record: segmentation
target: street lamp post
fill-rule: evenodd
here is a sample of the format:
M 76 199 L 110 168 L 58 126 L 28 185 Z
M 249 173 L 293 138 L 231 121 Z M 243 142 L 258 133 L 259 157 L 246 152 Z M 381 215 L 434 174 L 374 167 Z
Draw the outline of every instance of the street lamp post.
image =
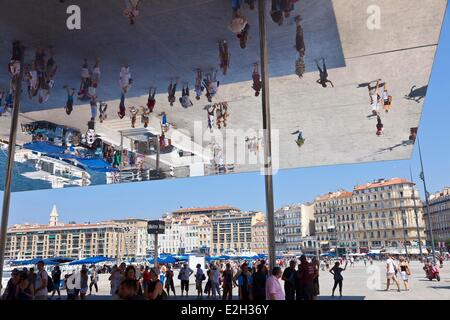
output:
M 430 234 L 430 238 L 431 242 L 433 259 L 433 263 L 436 264 L 435 248 L 433 231 L 431 217 L 430 218 L 429 201 L 429 196 L 426 185 L 426 181 L 424 171 L 422 155 L 421 151 L 420 142 L 418 138 L 418 140 L 419 154 L 421 166 L 421 171 L 420 178 L 423 182 L 424 190 L 425 194 L 426 208 L 428 227 Z
M 403 239 L 404 247 L 405 251 L 406 259 L 408 259 L 408 253 L 407 244 L 406 233 L 407 227 L 406 222 L 407 224 L 406 217 L 406 210 L 403 208 L 401 208 L 402 217 L 403 235 Z
M 413 195 L 414 211 L 415 215 L 416 229 L 418 240 L 419 250 L 420 256 L 421 262 L 423 258 L 422 246 L 420 232 L 418 216 L 418 213 L 416 199 L 414 185 L 413 188 Z M 414 183 L 413 181 L 413 177 L 411 167 L 410 168 L 410 172 L 411 182 Z

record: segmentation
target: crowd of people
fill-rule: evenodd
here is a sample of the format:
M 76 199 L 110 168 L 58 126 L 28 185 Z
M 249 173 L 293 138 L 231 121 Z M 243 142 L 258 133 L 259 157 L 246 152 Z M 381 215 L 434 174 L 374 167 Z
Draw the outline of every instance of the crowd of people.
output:
M 363 261 L 365 266 L 374 264 L 371 257 L 356 258 L 352 256 L 345 258 L 341 256 L 335 259 L 314 257 L 310 259 L 303 255 L 298 259 L 278 259 L 276 265 L 271 271 L 264 259 L 217 261 L 205 265 L 197 264 L 193 271 L 188 263 L 164 264 L 158 266 L 123 264 L 99 267 L 82 265 L 80 270 L 68 271 L 65 275 L 57 264 L 47 273 L 43 260 L 38 262 L 36 270 L 32 268 L 14 269 L 1 299 L 8 300 L 36 300 L 61 299 L 61 291 L 66 291 L 67 300 L 84 300 L 93 294 L 98 294 L 100 275 L 105 274 L 110 284 L 109 293 L 113 300 L 164 300 L 171 296 L 192 298 L 196 295 L 197 299 L 228 300 L 238 299 L 243 302 L 273 300 L 316 300 L 320 294 L 319 275 L 321 271 L 330 273 L 333 280 L 331 297 L 335 297 L 335 291 L 339 289 L 339 297 L 343 297 L 344 273 L 348 268 L 352 269 L 356 263 Z M 404 291 L 410 291 L 409 279 L 412 275 L 409 259 L 403 256 L 396 257 L 389 254 L 381 263 L 385 265 L 386 277 L 386 291 L 389 291 L 393 284 L 399 293 L 403 282 Z M 432 266 L 430 259 L 424 259 L 424 270 Z M 438 267 L 443 268 L 444 258 L 441 254 Z M 190 285 L 195 285 L 194 293 L 189 297 Z M 176 269 L 180 286 L 175 286 Z

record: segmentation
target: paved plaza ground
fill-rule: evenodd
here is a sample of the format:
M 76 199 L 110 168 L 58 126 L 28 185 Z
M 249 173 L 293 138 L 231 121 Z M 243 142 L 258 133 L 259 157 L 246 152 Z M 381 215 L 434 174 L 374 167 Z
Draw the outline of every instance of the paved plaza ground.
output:
M 381 262 L 376 262 L 371 266 L 368 264 L 366 268 L 362 262 L 356 263 L 352 268 L 349 264 L 347 269 L 343 274 L 344 278 L 343 291 L 343 298 L 331 297 L 333 282 L 332 275 L 327 271 L 321 271 L 320 276 L 320 288 L 321 294 L 318 300 L 450 300 L 450 265 L 448 262 L 444 264 L 444 268 L 440 269 L 441 281 L 437 282 L 436 280 L 430 281 L 425 278 L 422 265 L 415 261 L 411 263 L 412 275 L 410 278 L 410 291 L 404 291 L 404 287 L 401 285 L 401 292 L 397 292 L 396 287 L 392 286 L 388 292 L 384 291 L 386 285 L 385 272 L 385 264 Z M 86 297 L 89 300 L 110 300 L 108 275 L 101 275 L 98 294 Z M 190 295 L 187 297 L 171 297 L 168 299 L 197 300 L 195 286 L 192 284 L 189 291 Z M 175 272 L 175 281 L 176 293 L 180 295 L 180 285 Z M 233 300 L 238 300 L 236 287 L 233 291 L 234 296 Z M 203 300 L 207 300 L 206 296 Z

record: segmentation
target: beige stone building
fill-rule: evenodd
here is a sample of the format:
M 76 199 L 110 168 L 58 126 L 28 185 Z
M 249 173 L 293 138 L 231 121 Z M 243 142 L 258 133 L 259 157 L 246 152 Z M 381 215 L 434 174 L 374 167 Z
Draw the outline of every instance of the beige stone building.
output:
M 169 215 L 164 218 L 165 224 L 165 233 L 159 236 L 159 252 L 162 253 L 178 254 L 191 253 L 208 253 L 209 251 L 211 240 L 211 225 L 210 218 L 205 215 Z
M 321 252 L 334 251 L 338 245 L 339 240 L 349 236 L 349 242 L 353 242 L 355 237 L 353 232 L 354 228 L 352 209 L 351 203 L 352 199 L 352 193 L 345 190 L 340 190 L 338 191 L 329 193 L 315 198 L 314 203 L 315 231 L 316 238 L 320 246 Z M 340 231 L 344 232 L 341 235 Z
M 18 225 L 9 228 L 7 232 L 6 254 L 5 260 L 19 260 L 39 258 L 66 257 L 78 259 L 95 256 L 102 256 L 120 259 L 124 258 L 125 250 L 125 242 L 124 229 L 122 225 L 114 222 L 107 222 L 88 224 L 65 224 L 58 221 L 58 213 L 55 206 L 51 213 L 49 225 L 32 225 L 28 224 Z
M 437 193 L 430 196 L 429 201 L 430 207 L 431 229 L 433 232 L 435 242 L 450 242 L 450 187 L 445 187 L 442 191 Z M 427 212 L 424 208 L 424 218 L 426 225 L 426 234 L 429 241 L 431 240 L 430 235 L 430 228 L 427 223 Z
M 252 248 L 251 244 L 252 240 L 252 225 L 253 225 L 260 221 L 264 221 L 264 215 L 260 212 L 246 212 L 231 210 L 230 211 L 216 214 L 211 217 L 211 254 L 216 255 L 231 253 L 239 253 L 250 252 Z
M 266 221 L 258 221 L 253 224 L 251 228 L 252 232 L 251 251 L 256 253 L 259 254 L 267 254 L 268 252 L 268 244 L 267 225 Z
M 420 237 L 423 245 L 425 241 L 424 226 L 422 203 L 418 191 L 414 189 L 414 184 L 406 179 L 395 178 L 387 180 L 382 179 L 363 185 L 356 186 L 352 192 L 341 190 L 315 198 L 315 220 L 316 237 L 319 242 L 321 251 L 325 252 L 338 250 L 340 254 L 347 252 L 367 252 L 371 250 L 383 250 L 393 252 L 402 252 L 405 242 L 410 253 L 417 253 L 418 237 L 416 219 L 416 211 Z
M 314 234 L 314 204 L 300 204 L 288 206 L 285 206 L 275 211 L 274 215 L 275 219 L 275 240 L 277 252 L 302 253 L 304 246 L 304 238 Z
M 148 241 L 148 236 L 147 228 L 148 220 L 144 219 L 126 218 L 128 219 L 114 220 L 112 222 L 118 224 L 123 225 L 124 231 L 125 247 L 125 251 L 124 258 L 128 259 L 132 259 L 141 260 L 149 256 L 147 251 Z
M 354 188 L 352 200 L 353 210 L 355 217 L 355 234 L 360 251 L 366 251 L 372 249 L 380 249 L 384 248 L 386 251 L 401 252 L 405 244 L 411 247 L 410 252 L 416 251 L 415 247 L 418 243 L 418 237 L 416 219 L 416 211 L 418 219 L 419 231 L 423 245 L 425 239 L 423 214 L 422 205 L 418 191 L 414 188 L 415 184 L 405 179 L 394 178 L 389 180 L 381 179 L 365 185 L 357 186 Z

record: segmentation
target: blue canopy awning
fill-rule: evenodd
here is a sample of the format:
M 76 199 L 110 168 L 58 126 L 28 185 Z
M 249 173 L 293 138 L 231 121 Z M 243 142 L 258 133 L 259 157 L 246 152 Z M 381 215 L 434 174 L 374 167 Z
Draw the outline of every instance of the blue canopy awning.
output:
M 44 142 L 36 141 L 37 142 L 33 142 L 25 144 L 24 143 L 24 148 L 37 152 L 48 154 L 49 153 L 63 153 L 66 151 L 66 147 L 56 146 L 48 142 Z
M 169 255 L 167 256 L 162 256 L 158 257 L 158 263 L 164 263 L 162 264 L 171 263 L 176 263 L 177 261 L 173 256 L 169 256 Z M 151 258 L 147 261 L 149 261 L 149 263 L 154 264 L 154 258 Z
M 98 257 L 94 257 L 78 260 L 70 262 L 69 265 L 74 265 L 91 264 L 95 264 L 103 262 L 111 261 L 115 261 L 115 259 L 101 256 L 96 256 Z

